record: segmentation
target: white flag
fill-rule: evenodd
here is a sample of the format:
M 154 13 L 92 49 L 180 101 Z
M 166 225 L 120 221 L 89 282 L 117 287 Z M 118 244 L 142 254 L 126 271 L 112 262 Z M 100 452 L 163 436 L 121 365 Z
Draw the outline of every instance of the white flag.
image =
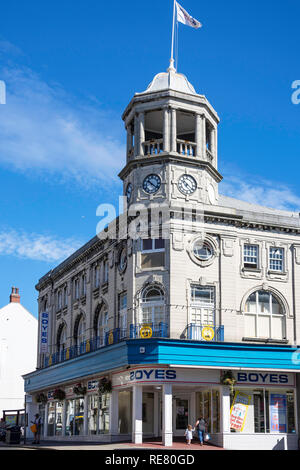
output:
M 203 26 L 202 25 L 202 24 L 187 13 L 185 9 L 177 2 L 176 1 L 177 15 L 177 21 L 197 29 Z

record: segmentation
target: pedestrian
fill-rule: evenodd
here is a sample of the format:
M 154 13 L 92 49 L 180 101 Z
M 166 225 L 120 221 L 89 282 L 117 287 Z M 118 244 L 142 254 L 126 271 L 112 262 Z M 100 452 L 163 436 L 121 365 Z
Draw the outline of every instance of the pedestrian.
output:
M 186 440 L 188 445 L 192 444 L 191 443 L 191 441 L 193 437 L 193 431 L 194 433 L 195 429 L 193 429 L 191 425 L 188 425 L 188 426 L 185 432 Z
M 34 421 L 30 421 L 35 425 L 35 430 L 33 431 L 34 435 L 34 441 L 31 443 L 34 444 L 40 444 L 41 426 L 42 425 L 41 418 L 38 413 L 37 415 L 36 413 Z
M 199 441 L 201 446 L 203 446 L 204 438 L 204 434 L 206 430 L 207 425 L 206 422 L 203 417 L 200 417 L 197 421 L 195 425 L 198 435 Z

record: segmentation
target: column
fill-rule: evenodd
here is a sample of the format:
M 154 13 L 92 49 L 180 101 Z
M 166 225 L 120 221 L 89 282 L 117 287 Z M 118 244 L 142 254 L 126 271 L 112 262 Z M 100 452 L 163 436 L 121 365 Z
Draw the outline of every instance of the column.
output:
M 202 115 L 201 118 L 202 122 L 201 131 L 201 145 L 202 149 L 201 151 L 203 160 L 206 160 L 206 123 L 205 115 Z
M 132 134 L 131 125 L 129 124 L 127 128 L 127 160 L 130 160 L 132 147 Z
M 173 152 L 177 152 L 177 114 L 176 109 L 172 108 L 171 111 L 171 151 Z
M 140 113 L 138 118 L 139 124 L 139 128 L 138 145 L 139 155 L 142 156 L 144 155 L 144 148 L 143 144 L 145 141 L 145 115 L 143 111 L 142 113 Z
M 163 110 L 163 120 L 164 124 L 163 133 L 163 148 L 164 152 L 169 152 L 170 150 L 170 136 L 169 113 L 169 108 L 167 107 L 166 106 Z
M 163 445 L 167 447 L 171 447 L 173 443 L 172 419 L 172 384 L 165 384 L 162 388 L 162 421 L 163 419 L 162 428 L 162 435 Z
M 201 157 L 201 135 L 202 127 L 201 116 L 200 114 L 196 114 L 195 117 L 195 131 L 196 149 L 196 157 Z
M 87 393 L 84 397 L 84 417 L 83 428 L 83 432 L 84 436 L 88 436 L 88 397 Z
M 230 433 L 230 392 L 229 387 L 223 387 L 222 390 L 222 396 L 221 407 L 222 405 L 221 414 L 221 433 Z
M 138 117 L 139 116 L 135 115 L 134 120 L 134 155 L 135 157 L 139 154 L 138 153 L 139 147 L 138 149 L 139 133 Z
M 111 440 L 113 440 L 113 436 L 115 436 L 119 434 L 118 424 L 119 416 L 118 392 L 117 390 L 116 390 L 112 390 L 110 397 L 110 408 L 109 412 L 110 416 L 110 429 L 109 431 L 111 436 Z
M 191 424 L 193 427 L 198 417 L 196 415 L 196 392 L 192 392 L 191 394 L 190 403 L 190 412 L 189 412 Z
M 210 137 L 210 145 L 211 153 L 213 157 L 214 159 L 215 157 L 215 137 L 216 131 L 215 133 L 215 128 L 211 128 Z
M 43 424 L 43 436 L 44 438 L 47 437 L 48 420 L 48 414 L 49 402 L 47 402 L 45 406 L 45 410 Z
M 132 428 L 133 426 L 132 435 L 132 442 L 136 444 L 141 444 L 143 441 L 142 418 L 142 392 L 143 388 L 138 385 L 134 385 L 133 388 L 132 412 Z
M 66 434 L 66 424 L 67 408 L 67 400 L 64 400 L 63 403 L 63 408 L 62 425 L 62 436 L 65 436 Z

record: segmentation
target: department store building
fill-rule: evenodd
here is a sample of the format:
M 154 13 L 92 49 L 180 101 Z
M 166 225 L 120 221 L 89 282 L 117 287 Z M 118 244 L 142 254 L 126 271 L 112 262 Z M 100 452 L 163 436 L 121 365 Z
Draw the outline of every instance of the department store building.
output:
M 24 376 L 29 416 L 38 411 L 43 418 L 43 438 L 51 440 L 72 440 L 106 442 L 131 440 L 138 444 L 149 438 L 161 438 L 166 448 L 202 415 L 206 419 L 212 443 L 227 449 L 298 449 L 298 408 L 300 320 L 300 232 L 299 213 L 267 208 L 220 195 L 218 187 L 222 177 L 218 170 L 218 115 L 205 96 L 198 94 L 186 78 L 171 66 L 167 72 L 156 75 L 144 93 L 136 93 L 123 114 L 127 138 L 126 164 L 120 174 L 124 189 L 125 211 L 103 231 L 61 264 L 41 278 L 36 286 L 39 294 L 39 350 L 36 370 Z

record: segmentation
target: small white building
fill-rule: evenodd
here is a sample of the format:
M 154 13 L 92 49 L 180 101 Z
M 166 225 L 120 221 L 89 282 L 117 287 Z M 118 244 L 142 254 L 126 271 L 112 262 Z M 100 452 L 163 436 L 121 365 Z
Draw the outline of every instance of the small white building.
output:
M 21 305 L 20 300 L 19 289 L 13 286 L 9 304 L 0 309 L 0 415 L 2 416 L 3 410 L 15 410 L 24 408 L 24 383 L 22 375 L 36 368 L 38 320 L 32 314 Z

